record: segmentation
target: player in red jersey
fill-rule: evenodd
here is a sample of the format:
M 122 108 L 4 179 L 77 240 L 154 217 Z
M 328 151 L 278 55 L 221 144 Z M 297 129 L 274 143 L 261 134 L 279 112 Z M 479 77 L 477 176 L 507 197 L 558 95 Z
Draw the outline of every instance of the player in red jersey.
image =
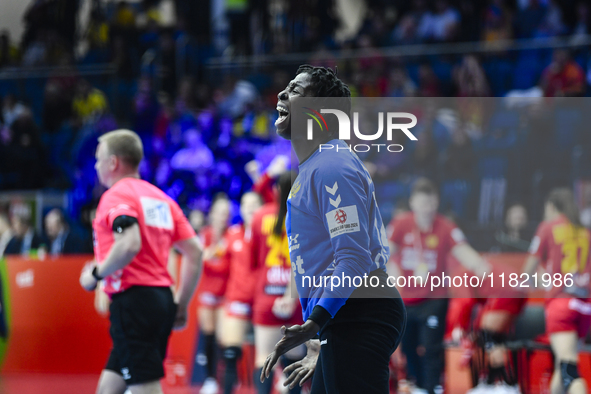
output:
M 248 192 L 241 197 L 240 212 L 243 223 L 232 226 L 227 232 L 226 237 L 227 248 L 224 258 L 228 260 L 229 276 L 225 300 L 225 306 L 221 341 L 224 348 L 224 358 L 226 366 L 224 385 L 224 394 L 231 394 L 234 390 L 234 385 L 237 379 L 237 362 L 242 353 L 242 345 L 249 326 L 251 317 L 256 276 L 252 266 L 250 249 L 252 216 L 262 205 L 261 196 L 254 192 Z
M 538 266 L 542 261 L 546 273 L 551 275 L 551 286 L 547 287 L 547 298 L 545 306 L 546 320 L 546 331 L 549 335 L 551 347 L 556 359 L 556 364 L 551 383 L 551 393 L 556 394 L 566 392 L 573 394 L 588 393 L 585 383 L 578 373 L 578 341 L 587 334 L 591 325 L 591 309 L 589 280 L 591 273 L 591 264 L 589 260 L 590 232 L 581 225 L 578 211 L 571 191 L 562 187 L 551 192 L 545 205 L 545 221 L 541 223 L 531 244 L 530 251 L 524 270 L 530 276 L 535 273 Z M 543 278 L 537 282 L 544 284 Z M 572 282 L 566 281 L 571 276 Z
M 110 307 L 111 334 L 113 346 L 108 362 L 100 377 L 97 393 L 124 393 L 128 387 L 133 394 L 142 393 L 163 393 L 158 380 L 164 376 L 163 364 L 169 336 L 173 327 L 180 328 L 186 324 L 187 308 L 198 279 L 201 260 L 202 246 L 178 205 L 164 193 L 149 183 L 139 179 L 138 167 L 144 153 L 140 138 L 134 132 L 127 130 L 118 130 L 100 136 L 96 156 L 97 162 L 95 166 L 100 182 L 109 189 L 101 197 L 93 224 L 95 258 L 98 263 L 85 266 L 80 277 L 80 284 L 88 291 L 95 290 L 99 281 L 104 280 L 104 290 L 112 300 Z M 174 297 L 171 291 L 172 280 L 167 270 L 168 255 L 172 245 L 184 254 L 178 291 Z
M 409 201 L 411 212 L 399 216 L 390 223 L 389 228 L 390 251 L 393 258 L 390 268 L 392 276 L 404 276 L 407 280 L 407 286 L 399 290 L 407 307 L 407 326 L 405 335 L 402 340 L 402 350 L 407 359 L 407 375 L 416 382 L 418 387 L 432 394 L 440 384 L 441 374 L 443 370 L 443 340 L 448 303 L 446 288 L 440 287 L 431 292 L 430 286 L 421 287 L 414 284 L 408 279 L 412 276 L 426 278 L 428 274 L 440 276 L 445 271 L 447 258 L 450 253 L 465 267 L 479 275 L 488 270 L 488 265 L 475 250 L 468 245 L 461 230 L 441 215 L 437 214 L 438 204 L 438 195 L 435 185 L 424 177 L 414 183 Z
M 293 325 L 303 323 L 301 309 L 297 299 L 291 298 L 292 308 L 284 308 L 280 311 L 274 308 L 275 300 L 284 296 L 287 287 L 291 279 L 291 264 L 289 256 L 289 246 L 284 223 L 287 210 L 287 200 L 295 174 L 285 172 L 279 176 L 277 183 L 279 202 L 266 204 L 254 215 L 252 225 L 252 242 L 251 247 L 252 261 L 257 270 L 257 282 L 255 288 L 255 297 L 253 311 L 253 320 L 255 332 L 255 344 L 256 350 L 254 379 L 257 385 L 258 394 L 271 394 L 272 385 L 272 379 L 268 379 L 261 383 L 260 379 L 261 371 L 267 357 L 273 350 L 275 345 L 283 336 L 280 329 L 283 326 L 289 327 Z M 304 348 L 300 346 L 288 352 L 283 359 L 284 367 L 304 357 Z M 301 388 L 297 385 L 289 393 L 299 393 Z
M 199 235 L 204 244 L 203 265 L 202 277 L 197 288 L 199 325 L 204 337 L 207 377 L 199 393 L 204 394 L 216 393 L 219 387 L 215 377 L 217 369 L 216 350 L 216 339 L 221 337 L 221 320 L 223 316 L 223 297 L 226 291 L 229 272 L 228 260 L 224 258 L 227 248 L 227 243 L 226 239 L 230 214 L 230 203 L 225 195 L 220 195 L 213 201 L 209 215 L 209 225 L 202 229 Z

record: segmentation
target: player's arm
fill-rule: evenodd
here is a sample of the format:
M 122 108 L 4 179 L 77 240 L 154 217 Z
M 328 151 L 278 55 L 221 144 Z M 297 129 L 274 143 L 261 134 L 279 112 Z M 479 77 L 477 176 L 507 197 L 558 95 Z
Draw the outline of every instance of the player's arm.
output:
M 186 324 L 187 312 L 186 312 L 199 278 L 201 270 L 202 262 L 203 248 L 198 237 L 194 237 L 176 242 L 175 246 L 182 254 L 180 274 L 178 285 L 178 290 L 175 296 L 175 302 L 178 306 L 177 317 L 175 321 L 175 328 L 182 328 Z
M 452 255 L 460 262 L 460 264 L 470 271 L 478 275 L 490 272 L 491 270 L 489 263 L 484 260 L 480 254 L 476 251 L 466 242 L 462 242 L 454 246 L 451 251 Z
M 523 272 L 531 276 L 532 275 L 536 272 L 538 268 L 541 261 L 540 258 L 535 255 L 529 255 L 526 260 L 523 268 Z
M 96 269 L 96 275 L 101 278 L 106 277 L 123 268 L 129 264 L 141 249 L 142 243 L 139 225 L 137 219 L 133 217 L 123 215 L 114 219 L 113 223 L 114 237 L 115 241 L 106 258 Z
M 391 258 L 386 266 L 387 271 L 388 275 L 394 278 L 401 276 L 402 274 L 400 267 L 395 260 Z M 389 243 L 390 255 L 391 256 L 395 256 L 397 252 L 397 245 L 391 240 L 389 240 L 388 245 Z
M 523 267 L 522 271 L 530 276 L 534 274 L 538 269 L 542 260 L 546 260 L 549 248 L 548 229 L 545 223 L 541 223 L 538 228 L 534 237 L 531 242 L 528 256 Z

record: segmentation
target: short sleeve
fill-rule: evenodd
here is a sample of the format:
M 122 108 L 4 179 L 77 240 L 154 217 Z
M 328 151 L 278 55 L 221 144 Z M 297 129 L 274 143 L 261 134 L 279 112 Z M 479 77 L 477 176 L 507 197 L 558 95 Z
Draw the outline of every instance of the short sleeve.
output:
M 388 240 L 395 245 L 399 245 L 402 244 L 402 235 L 404 231 L 401 220 L 393 218 L 388 225 L 387 230 Z
M 173 243 L 184 240 L 192 238 L 196 236 L 196 234 L 194 230 L 180 208 L 176 202 L 172 201 L 170 203 L 173 217 L 174 225 Z
M 107 225 L 109 228 L 112 227 L 113 222 L 117 217 L 125 215 L 133 217 L 137 219 L 139 218 L 139 214 L 136 206 L 132 203 L 130 198 L 118 192 L 113 192 L 106 195 L 106 200 L 100 202 L 105 206 L 108 211 L 106 217 Z

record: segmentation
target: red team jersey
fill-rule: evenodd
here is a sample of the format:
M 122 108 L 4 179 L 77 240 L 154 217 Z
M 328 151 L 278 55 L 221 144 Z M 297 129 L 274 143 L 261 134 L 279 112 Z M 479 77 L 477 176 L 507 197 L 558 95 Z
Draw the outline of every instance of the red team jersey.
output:
M 229 272 L 228 260 L 224 258 L 228 246 L 226 238 L 228 230 L 225 231 L 221 240 L 216 247 L 214 256 L 206 260 L 203 260 L 203 267 L 197 290 L 199 304 L 207 306 L 219 306 L 226 290 Z M 210 247 L 215 243 L 213 230 L 209 225 L 201 231 L 199 235 L 203 243 L 205 249 Z
M 138 220 L 142 243 L 140 251 L 127 266 L 104 279 L 105 292 L 110 295 L 124 291 L 135 285 L 142 286 L 160 286 L 164 287 L 172 285 L 172 279 L 167 270 L 168 258 L 172 245 L 178 241 L 194 237 L 195 233 L 176 202 L 159 189 L 147 182 L 136 178 L 123 178 L 104 193 L 100 200 L 93 225 L 94 239 L 94 252 L 97 263 L 101 264 L 105 259 L 114 243 L 113 224 L 114 219 L 123 215 L 131 216 Z
M 265 205 L 255 213 L 252 222 L 251 260 L 256 272 L 256 281 L 254 297 L 253 320 L 255 324 L 266 325 L 302 324 L 301 308 L 298 304 L 293 315 L 286 319 L 281 319 L 273 314 L 272 309 L 275 299 L 284 295 L 287 286 L 291 278 L 291 267 L 288 242 L 285 232 L 278 238 L 273 232 L 277 217 L 278 205 L 273 202 Z
M 237 301 L 252 305 L 255 279 L 255 275 L 252 267 L 250 246 L 251 240 L 251 230 L 246 231 L 243 225 L 233 225 L 228 231 L 226 235 L 227 248 L 224 258 L 227 262 L 229 269 L 229 276 L 226 295 L 227 302 Z
M 427 271 L 431 275 L 440 275 L 446 268 L 448 255 L 455 246 L 465 241 L 462 231 L 441 215 L 436 215 L 431 229 L 427 232 L 420 231 L 415 223 L 414 215 L 412 212 L 401 215 L 388 225 L 389 240 L 397 247 L 396 254 L 391 257 L 399 264 L 402 276 L 408 277 L 420 275 L 426 277 Z M 420 302 L 427 298 L 438 298 L 447 296 L 447 288 L 438 288 L 432 292 L 429 286 L 420 287 L 411 281 L 411 285 L 400 289 L 406 303 L 410 305 Z
M 569 288 L 562 286 L 553 286 L 549 291 L 545 307 L 546 311 L 546 330 L 549 334 L 567 331 L 577 331 L 580 338 L 584 337 L 587 333 L 591 324 L 591 303 L 589 303 L 589 279 L 591 272 L 591 265 L 589 261 L 589 249 L 591 238 L 589 231 L 585 228 L 573 226 L 565 216 L 561 215 L 558 219 L 541 223 L 531 244 L 530 253 L 540 259 L 545 266 L 545 270 L 552 275 L 559 274 L 563 283 L 566 274 L 573 274 L 573 286 Z

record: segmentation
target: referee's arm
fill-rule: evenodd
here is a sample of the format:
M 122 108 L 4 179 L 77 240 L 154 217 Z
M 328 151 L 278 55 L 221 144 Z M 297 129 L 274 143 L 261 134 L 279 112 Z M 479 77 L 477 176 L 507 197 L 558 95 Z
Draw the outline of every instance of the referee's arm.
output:
M 174 327 L 178 329 L 183 327 L 186 323 L 186 312 L 199 278 L 202 264 L 203 247 L 198 237 L 196 236 L 191 238 L 179 241 L 175 244 L 175 248 L 181 251 L 183 256 L 181 266 L 180 278 L 177 292 L 175 296 L 175 302 L 178 306 L 177 316 Z
M 104 278 L 123 268 L 128 265 L 139 252 L 142 246 L 141 233 L 140 234 L 139 224 L 136 222 L 121 230 L 113 232 L 115 241 L 103 263 L 98 266 L 96 272 L 99 277 Z

